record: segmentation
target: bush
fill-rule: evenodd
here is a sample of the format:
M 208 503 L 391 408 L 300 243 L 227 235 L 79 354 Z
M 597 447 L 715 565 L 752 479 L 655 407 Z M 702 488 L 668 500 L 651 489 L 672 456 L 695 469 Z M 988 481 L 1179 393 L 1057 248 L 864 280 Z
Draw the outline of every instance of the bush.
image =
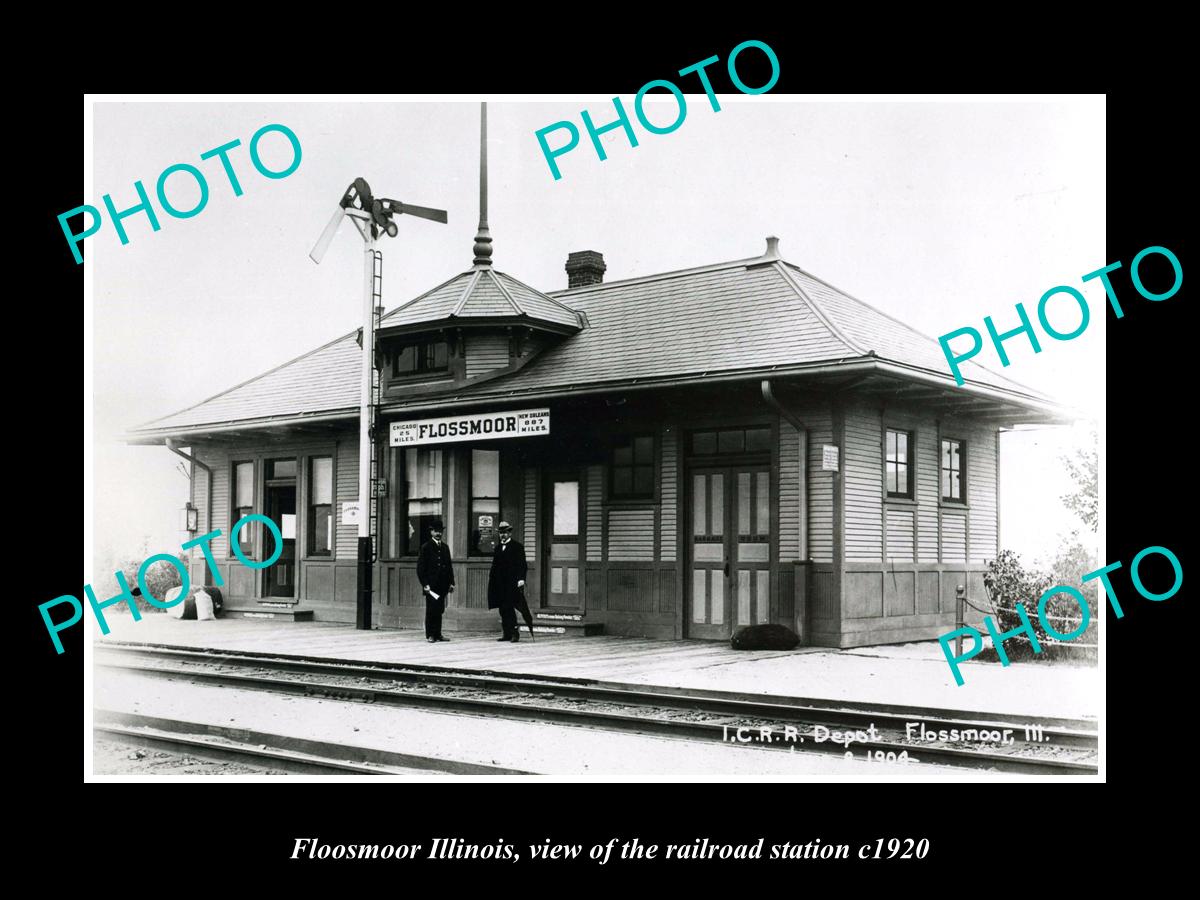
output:
M 1016 610 L 1018 602 L 1023 604 L 1039 642 L 1045 647 L 1047 636 L 1036 615 L 1036 601 L 1051 583 L 1049 576 L 1026 568 L 1021 565 L 1018 555 L 1011 550 L 1003 550 L 989 564 L 983 578 L 993 610 L 993 619 L 999 631 L 1003 632 L 1019 627 L 1023 624 Z M 1004 642 L 1005 652 L 1011 660 L 1030 659 L 1036 655 L 1028 638 L 1022 633 Z M 987 648 L 979 658 L 997 659 L 995 648 Z
M 145 574 L 146 587 L 156 600 L 163 600 L 167 591 L 182 584 L 180 574 L 176 567 L 162 559 L 150 567 Z M 143 596 L 137 582 L 137 576 L 141 563 L 131 561 L 121 568 L 135 596 L 139 610 L 161 612 L 161 608 L 153 605 Z M 183 564 L 187 566 L 187 561 L 183 558 Z
M 1094 556 L 1076 540 L 1061 549 L 1053 564 L 1051 575 L 1025 568 L 1016 553 L 1008 550 L 1002 551 L 989 565 L 984 575 L 984 582 L 992 605 L 993 619 L 998 631 L 1003 632 L 1022 627 L 1023 623 L 1015 607 L 1021 602 L 1042 651 L 1038 655 L 1024 632 L 1004 641 L 1004 650 L 1010 660 L 1049 659 L 1096 659 L 1095 648 L 1074 646 L 1078 640 L 1079 644 L 1097 643 L 1097 617 L 1093 599 L 1087 599 L 1092 616 L 1088 629 L 1078 637 L 1065 642 L 1048 634 L 1037 613 L 1037 602 L 1049 587 L 1060 585 L 1074 587 L 1087 597 L 1089 592 L 1082 585 L 1082 575 L 1095 569 Z M 1081 613 L 1077 601 L 1070 594 L 1055 594 L 1046 603 L 1045 616 L 1058 633 L 1071 633 L 1078 625 Z M 988 647 L 976 658 L 995 662 L 999 657 L 994 647 Z
M 110 553 L 107 560 L 101 563 L 92 585 L 98 601 L 118 595 L 120 589 L 114 573 L 120 571 L 135 597 L 136 604 L 141 613 L 166 611 L 150 603 L 142 594 L 137 581 L 137 575 L 143 561 L 152 555 L 144 545 L 132 555 L 125 553 Z M 178 570 L 165 560 L 159 560 L 147 570 L 145 578 L 147 588 L 156 599 L 162 600 L 170 588 L 181 586 L 181 578 Z M 118 603 L 106 609 L 105 614 L 115 611 L 128 613 L 128 606 L 124 603 Z M 185 567 L 189 564 L 185 555 L 179 557 Z

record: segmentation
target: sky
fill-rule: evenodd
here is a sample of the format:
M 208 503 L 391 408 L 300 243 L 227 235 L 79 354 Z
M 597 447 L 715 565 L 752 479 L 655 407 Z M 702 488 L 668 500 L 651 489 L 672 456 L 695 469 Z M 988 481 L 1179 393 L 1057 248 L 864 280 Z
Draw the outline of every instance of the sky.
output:
M 587 249 L 604 253 L 607 281 L 754 256 L 776 235 L 784 258 L 934 337 L 992 316 L 1001 329 L 1017 325 L 1016 302 L 1034 316 L 1040 296 L 1055 285 L 1072 285 L 1087 297 L 1093 313 L 1088 330 L 1068 343 L 1043 338 L 1041 354 L 1013 339 L 1004 374 L 1100 420 L 1103 414 L 1105 380 L 1104 289 L 1080 277 L 1112 261 L 1105 258 L 1105 112 L 1102 98 L 854 102 L 789 96 L 721 96 L 717 113 L 703 95 L 687 95 L 687 116 L 672 134 L 652 135 L 634 121 L 637 148 L 618 129 L 603 135 L 607 159 L 599 160 L 580 122 L 586 108 L 598 125 L 614 118 L 611 97 L 489 98 L 489 221 L 496 267 L 545 292 L 564 288 L 567 253 Z M 401 216 L 399 237 L 384 240 L 384 304 L 390 309 L 470 267 L 478 214 L 479 109 L 477 99 L 302 102 L 292 100 L 170 103 L 97 101 L 93 107 L 91 195 L 79 200 L 102 208 L 106 192 L 119 210 L 136 204 L 136 179 L 152 194 L 160 172 L 178 162 L 198 166 L 210 185 L 207 206 L 192 218 L 174 219 L 159 211 L 159 232 L 139 213 L 124 219 L 130 243 L 121 245 L 110 220 L 84 245 L 94 289 L 94 514 L 97 561 L 118 553 L 173 551 L 183 539 L 178 517 L 189 491 L 176 457 L 163 447 L 130 447 L 119 440 L 124 429 L 185 408 L 359 327 L 362 241 L 345 224 L 319 267 L 306 256 L 351 180 L 364 176 L 376 195 L 448 210 L 448 225 Z M 1070 486 L 1058 458 L 1078 441 L 1078 429 L 1040 429 L 1001 437 L 1001 543 L 1031 560 L 1045 559 L 1073 522 L 1060 497 Z M 275 122 L 291 128 L 303 148 L 299 168 L 286 178 L 266 179 L 252 167 L 247 147 L 258 128 Z M 573 121 L 583 134 L 579 146 L 557 159 L 563 177 L 553 179 L 534 133 L 561 120 Z M 244 193 L 235 197 L 217 159 L 201 161 L 200 154 L 236 139 L 242 144 L 229 153 Z M 259 144 L 264 165 L 279 171 L 292 160 L 288 140 L 272 132 Z M 181 210 L 194 206 L 199 191 L 184 173 L 168 180 L 168 197 Z M 645 104 L 650 121 L 666 124 L 677 114 L 674 100 Z M 1079 321 L 1067 306 L 1050 311 L 1051 324 L 1067 332 Z M 1001 370 L 990 346 L 975 361 Z

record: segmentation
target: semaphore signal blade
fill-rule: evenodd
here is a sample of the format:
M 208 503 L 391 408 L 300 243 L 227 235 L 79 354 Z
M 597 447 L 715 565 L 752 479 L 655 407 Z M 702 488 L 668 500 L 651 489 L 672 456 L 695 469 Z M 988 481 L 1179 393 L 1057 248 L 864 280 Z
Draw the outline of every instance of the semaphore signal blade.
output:
M 448 219 L 447 212 L 443 210 L 429 208 L 403 203 L 398 204 L 401 214 L 411 215 L 443 223 L 447 223 Z
M 329 221 L 322 234 L 309 254 L 314 263 L 320 264 L 338 229 L 345 214 L 345 210 L 340 205 Z

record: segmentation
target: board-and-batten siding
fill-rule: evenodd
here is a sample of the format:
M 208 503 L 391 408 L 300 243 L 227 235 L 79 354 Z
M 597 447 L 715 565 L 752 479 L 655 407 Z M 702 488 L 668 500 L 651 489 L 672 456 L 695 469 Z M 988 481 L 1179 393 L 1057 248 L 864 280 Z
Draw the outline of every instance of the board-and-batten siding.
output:
M 603 465 L 594 465 L 587 468 L 586 513 L 586 557 L 589 562 L 598 562 L 603 560 L 603 546 L 602 523 L 603 519 L 602 496 L 604 469 Z
M 966 449 L 966 460 L 968 488 L 970 537 L 969 555 L 971 563 L 985 563 L 997 554 L 997 468 L 995 436 L 993 432 L 979 430 L 971 433 Z
M 845 552 L 847 561 L 880 561 L 882 557 L 881 441 L 881 426 L 877 416 L 873 418 L 862 412 L 848 412 L 845 421 Z
M 662 433 L 662 453 L 660 483 L 660 560 L 665 561 L 675 561 L 677 557 L 677 516 L 678 494 L 676 479 L 677 467 L 677 430 L 671 426 L 665 426 Z M 590 497 L 589 499 L 589 521 L 591 513 Z M 589 559 L 591 559 L 590 543 L 589 545 Z
M 779 509 L 779 534 L 778 539 L 779 559 L 782 563 L 799 560 L 799 523 L 801 515 L 799 489 L 800 468 L 799 449 L 799 432 L 790 423 L 781 418 L 779 430 L 779 483 L 778 487 Z
M 507 336 L 503 334 L 470 334 L 465 337 L 465 372 L 467 378 L 473 378 L 508 366 L 510 361 L 509 356 L 509 344 Z
M 833 516 L 834 500 L 833 481 L 835 473 L 822 470 L 823 446 L 833 444 L 832 415 L 828 412 L 808 414 L 803 420 L 808 427 L 808 460 L 809 530 L 809 554 L 812 561 L 829 563 L 833 561 Z
M 336 455 L 336 493 L 334 514 L 336 518 L 336 557 L 340 559 L 357 559 L 358 526 L 353 524 L 346 525 L 343 520 L 343 503 L 358 500 L 358 449 L 357 440 L 342 439 L 338 441 Z
M 654 555 L 653 541 L 654 513 L 653 507 L 638 509 L 612 509 L 608 511 L 608 560 L 613 561 L 653 561 Z

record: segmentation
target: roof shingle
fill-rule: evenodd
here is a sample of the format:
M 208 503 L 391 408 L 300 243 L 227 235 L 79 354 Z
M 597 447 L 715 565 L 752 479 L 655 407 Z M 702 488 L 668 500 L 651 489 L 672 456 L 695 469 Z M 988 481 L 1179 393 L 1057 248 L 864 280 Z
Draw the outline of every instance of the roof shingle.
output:
M 464 272 L 384 316 L 385 327 L 459 317 L 521 315 L 578 329 L 586 316 L 587 327 L 543 351 L 539 358 L 510 376 L 455 390 L 454 397 L 465 399 L 626 381 L 731 373 L 741 370 L 844 361 L 870 355 L 942 376 L 953 385 L 943 353 L 935 340 L 774 256 L 745 260 L 543 294 L 505 274 L 485 268 Z M 130 430 L 132 436 L 202 426 L 355 409 L 358 403 L 359 349 L 352 333 L 192 407 Z M 969 382 L 1040 400 L 1042 395 L 970 361 L 962 369 Z

